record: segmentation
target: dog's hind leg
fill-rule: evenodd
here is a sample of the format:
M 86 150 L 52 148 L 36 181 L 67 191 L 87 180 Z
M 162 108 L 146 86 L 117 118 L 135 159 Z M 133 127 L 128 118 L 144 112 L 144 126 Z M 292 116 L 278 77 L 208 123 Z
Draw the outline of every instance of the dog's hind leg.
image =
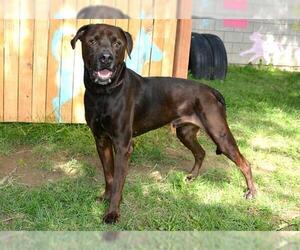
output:
M 188 181 L 195 178 L 199 175 L 199 171 L 205 156 L 205 152 L 198 142 L 197 137 L 197 132 L 199 131 L 199 127 L 196 126 L 192 124 L 187 124 L 180 127 L 176 128 L 176 134 L 180 141 L 193 153 L 195 160 L 194 166 L 187 177 Z
M 256 190 L 253 183 L 252 172 L 249 164 L 240 152 L 237 145 L 235 140 L 229 128 L 226 120 L 225 109 L 222 105 L 216 104 L 211 104 L 209 108 L 199 113 L 200 119 L 208 134 L 216 144 L 218 153 L 222 152 L 225 155 L 237 165 L 241 171 L 245 178 L 248 190 L 245 194 L 245 196 L 247 199 L 255 197 Z

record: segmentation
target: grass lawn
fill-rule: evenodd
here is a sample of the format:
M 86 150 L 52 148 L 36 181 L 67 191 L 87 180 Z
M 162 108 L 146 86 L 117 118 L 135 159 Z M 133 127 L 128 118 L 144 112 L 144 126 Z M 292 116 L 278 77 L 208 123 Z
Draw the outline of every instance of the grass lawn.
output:
M 102 217 L 108 207 L 107 203 L 97 203 L 94 198 L 104 190 L 102 173 L 91 133 L 85 125 L 25 124 L 0 124 L 0 230 L 7 230 L 238 230 L 300 230 L 300 74 L 268 69 L 255 69 L 249 66 L 243 68 L 230 66 L 227 81 L 212 81 L 206 83 L 216 88 L 224 95 L 227 104 L 228 122 L 242 152 L 251 163 L 258 194 L 256 200 L 246 201 L 243 197 L 245 182 L 239 170 L 224 156 L 215 156 L 215 146 L 204 133 L 200 133 L 199 140 L 207 152 L 200 176 L 193 182 L 185 182 L 186 171 L 192 168 L 193 158 L 190 152 L 184 148 L 167 127 L 148 133 L 136 139 L 135 150 L 131 161 L 129 174 L 125 185 L 121 207 L 121 222 L 115 225 L 106 225 L 102 223 Z

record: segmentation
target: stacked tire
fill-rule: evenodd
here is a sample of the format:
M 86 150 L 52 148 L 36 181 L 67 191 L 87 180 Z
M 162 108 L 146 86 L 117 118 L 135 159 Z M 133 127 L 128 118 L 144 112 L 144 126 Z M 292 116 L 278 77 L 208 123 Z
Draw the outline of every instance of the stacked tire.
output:
M 189 61 L 189 69 L 192 74 L 195 78 L 202 79 L 212 80 L 217 79 L 224 80 L 226 77 L 228 65 L 227 56 L 226 50 L 223 42 L 218 36 L 211 34 L 201 34 L 192 32 Z

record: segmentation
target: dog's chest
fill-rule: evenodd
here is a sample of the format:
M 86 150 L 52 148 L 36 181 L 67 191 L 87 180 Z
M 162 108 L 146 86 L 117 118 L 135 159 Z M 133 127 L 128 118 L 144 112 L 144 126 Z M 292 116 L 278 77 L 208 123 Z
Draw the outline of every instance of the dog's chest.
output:
M 92 100 L 89 105 L 86 106 L 86 116 L 87 122 L 95 135 L 99 137 L 100 137 L 104 134 L 107 134 L 112 135 L 114 130 L 115 119 L 117 116 L 116 103 L 115 101 L 108 97 L 105 97 L 94 100 Z

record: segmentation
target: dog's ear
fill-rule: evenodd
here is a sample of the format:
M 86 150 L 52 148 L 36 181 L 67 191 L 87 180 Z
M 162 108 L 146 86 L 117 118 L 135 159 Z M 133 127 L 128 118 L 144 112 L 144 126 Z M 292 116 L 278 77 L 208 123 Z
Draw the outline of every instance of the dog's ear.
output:
M 90 23 L 89 25 L 85 25 L 80 28 L 79 29 L 74 37 L 71 41 L 72 42 L 70 42 L 73 49 L 75 49 L 75 46 L 78 39 L 82 39 L 81 38 L 90 26 Z
M 126 40 L 126 47 L 127 53 L 130 59 L 131 59 L 131 55 L 130 57 L 133 47 L 133 42 L 131 34 L 125 31 L 122 32 L 124 33 Z

